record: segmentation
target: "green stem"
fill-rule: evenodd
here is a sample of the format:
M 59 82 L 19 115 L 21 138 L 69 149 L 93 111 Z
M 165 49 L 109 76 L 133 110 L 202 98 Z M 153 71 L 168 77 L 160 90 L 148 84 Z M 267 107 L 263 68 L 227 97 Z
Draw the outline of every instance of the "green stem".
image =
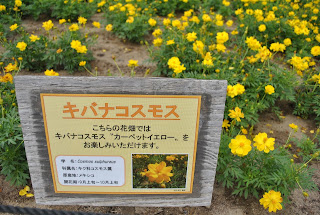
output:
M 21 146 L 24 141 L 21 141 L 19 145 L 18 145 L 14 151 L 15 153 L 20 146 Z
M 295 177 L 295 179 L 299 187 L 302 191 L 303 193 L 304 191 L 297 179 L 297 177 Z
M 97 75 L 94 74 L 87 69 L 85 65 L 84 67 L 85 69 L 90 75 L 91 73 L 91 75 L 96 77 Z
M 122 77 L 123 75 L 123 74 L 117 63 L 115 59 L 113 59 L 117 68 L 121 75 Z
M 299 171 L 304 167 L 306 167 L 308 163 L 312 161 L 314 157 L 313 157 L 309 159 L 306 163 L 301 166 L 298 170 Z
M 134 77 L 134 67 L 131 68 L 130 76 L 133 77 Z
M 286 147 L 289 141 L 292 134 L 292 130 L 289 134 L 288 138 L 284 146 L 285 147 Z

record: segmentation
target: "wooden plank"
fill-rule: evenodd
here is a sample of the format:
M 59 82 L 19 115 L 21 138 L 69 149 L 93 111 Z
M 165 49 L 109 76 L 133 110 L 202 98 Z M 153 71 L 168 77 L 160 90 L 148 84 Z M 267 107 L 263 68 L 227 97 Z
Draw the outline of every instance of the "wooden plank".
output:
M 115 77 L 57 77 L 35 76 L 16 76 L 15 81 L 18 104 L 28 162 L 37 204 L 56 205 L 81 205 L 104 206 L 160 206 L 171 207 L 194 206 L 209 206 L 211 202 L 219 149 L 219 145 L 226 95 L 227 82 L 219 80 L 169 79 L 171 78 L 137 78 Z M 104 194 L 75 194 L 55 193 L 54 190 L 49 158 L 46 141 L 45 131 L 40 98 L 40 93 L 83 94 L 128 94 L 151 95 L 202 95 L 201 102 L 201 110 L 198 139 L 193 192 L 190 194 L 176 194 L 172 195 L 164 194 L 114 194 L 110 195 Z

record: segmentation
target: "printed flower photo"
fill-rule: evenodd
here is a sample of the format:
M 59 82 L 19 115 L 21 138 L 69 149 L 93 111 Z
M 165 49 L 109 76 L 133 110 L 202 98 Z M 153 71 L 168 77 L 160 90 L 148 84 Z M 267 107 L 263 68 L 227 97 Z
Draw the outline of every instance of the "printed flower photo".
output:
M 188 154 L 132 154 L 132 162 L 133 184 L 133 188 L 182 188 L 186 188 L 186 180 L 188 160 Z

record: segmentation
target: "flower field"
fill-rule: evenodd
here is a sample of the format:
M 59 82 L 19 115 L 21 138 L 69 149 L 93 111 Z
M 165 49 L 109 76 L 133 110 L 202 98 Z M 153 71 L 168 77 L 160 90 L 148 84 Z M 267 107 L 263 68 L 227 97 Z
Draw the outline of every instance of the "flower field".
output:
M 216 177 L 215 191 L 211 208 L 159 210 L 144 209 L 140 214 L 186 214 L 222 214 L 233 209 L 244 214 L 260 214 L 274 212 L 281 214 L 316 214 L 320 209 L 317 203 L 320 199 L 318 191 L 320 184 L 319 162 L 320 82 L 320 0 L 314 0 L 153 0 L 0 0 L 0 120 L 0 163 L 2 192 L 18 197 L 20 188 L 24 190 L 19 201 L 32 204 L 32 189 L 23 189 L 26 185 L 32 186 L 30 182 L 13 81 L 15 75 L 122 76 L 140 77 L 161 76 L 175 78 L 215 79 L 228 81 L 227 94 Z M 181 188 L 184 184 L 179 184 L 185 176 L 187 157 L 182 155 L 137 155 L 133 156 L 134 188 Z M 128 209 L 118 207 L 105 209 L 119 213 Z M 156 169 L 162 169 L 163 174 L 155 174 Z M 9 183 L 11 188 L 4 188 Z M 71 210 L 84 209 L 80 207 Z

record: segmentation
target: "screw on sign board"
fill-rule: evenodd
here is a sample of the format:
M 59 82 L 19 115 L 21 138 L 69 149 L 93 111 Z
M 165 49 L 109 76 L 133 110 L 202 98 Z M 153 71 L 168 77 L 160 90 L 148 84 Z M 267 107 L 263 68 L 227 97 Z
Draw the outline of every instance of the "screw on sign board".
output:
M 220 138 L 226 95 L 227 82 L 215 80 L 176 79 L 160 78 L 86 77 L 51 77 L 17 76 L 15 82 L 20 115 L 30 173 L 37 203 L 52 205 L 138 206 L 207 206 L 211 204 L 212 193 L 218 156 Z

